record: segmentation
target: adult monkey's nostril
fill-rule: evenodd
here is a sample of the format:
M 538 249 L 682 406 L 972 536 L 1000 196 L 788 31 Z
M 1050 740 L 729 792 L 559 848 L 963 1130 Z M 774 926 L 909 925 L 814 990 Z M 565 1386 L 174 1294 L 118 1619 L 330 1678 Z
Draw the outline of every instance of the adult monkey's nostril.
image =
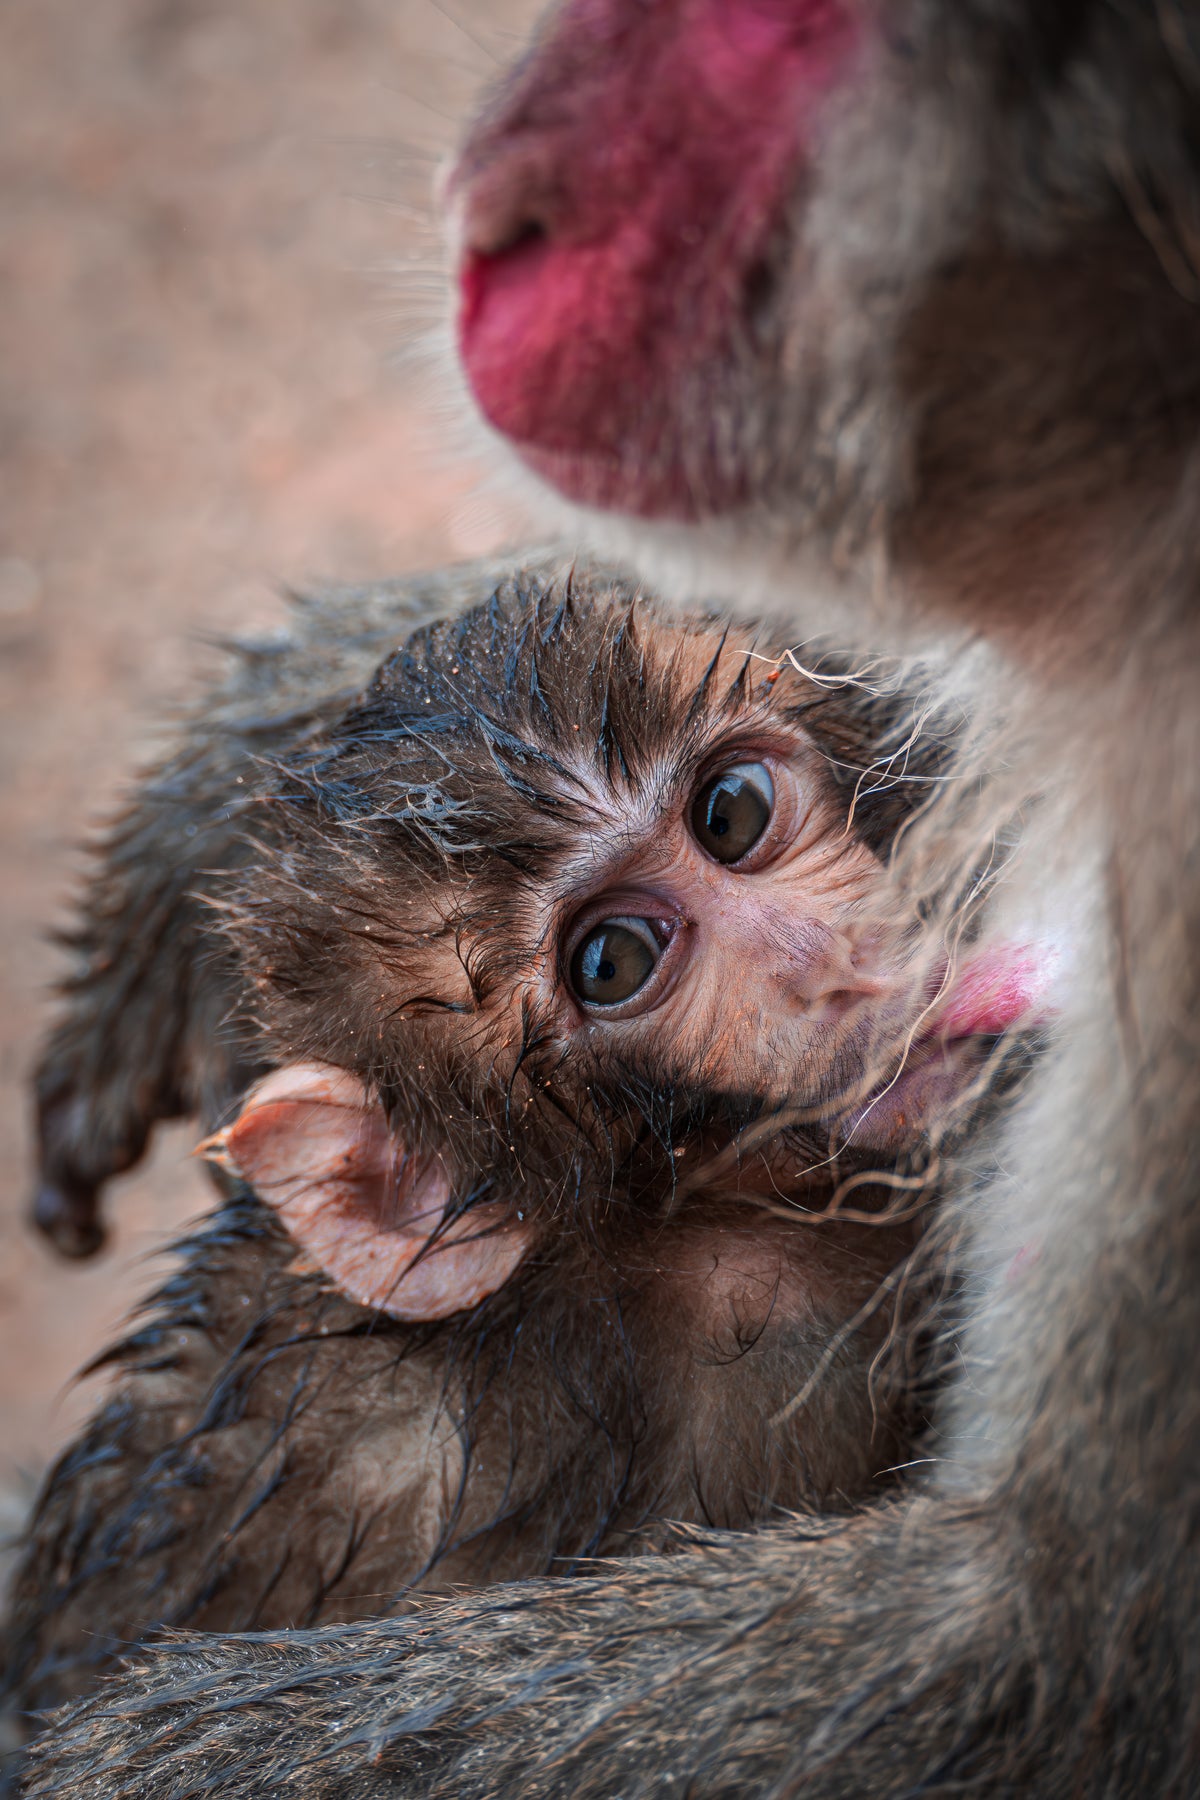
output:
M 542 140 L 511 143 L 489 158 L 469 151 L 448 176 L 444 198 L 461 258 L 502 256 L 529 238 L 551 238 L 569 210 L 562 184 L 562 155 L 555 155 L 552 142 Z
M 555 215 L 561 212 L 562 198 L 551 191 L 555 181 L 540 155 L 514 153 L 500 164 L 474 172 L 466 166 L 452 179 L 450 190 L 453 235 L 457 249 L 460 305 L 459 324 L 461 347 L 470 374 L 483 377 L 481 401 L 485 414 L 492 412 L 486 400 L 495 384 L 495 371 L 487 372 L 498 356 L 503 371 L 528 351 L 531 317 L 537 318 L 537 290 L 546 251 L 555 240 Z
M 462 261 L 504 257 L 530 243 L 544 243 L 551 234 L 546 218 L 529 206 L 515 205 L 504 207 L 475 207 L 468 205 L 462 209 L 460 239 Z
M 514 223 L 505 239 L 494 247 L 490 254 L 495 255 L 504 255 L 521 249 L 528 245 L 543 242 L 548 238 L 549 232 L 543 221 L 530 217 Z

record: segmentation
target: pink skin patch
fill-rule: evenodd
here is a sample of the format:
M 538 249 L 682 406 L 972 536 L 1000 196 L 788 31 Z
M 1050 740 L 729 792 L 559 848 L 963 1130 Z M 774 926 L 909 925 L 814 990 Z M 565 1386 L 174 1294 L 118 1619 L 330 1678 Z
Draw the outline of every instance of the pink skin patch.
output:
M 554 68 L 556 94 L 518 88 L 502 118 L 484 127 L 465 154 L 454 184 L 462 215 L 459 340 L 463 363 L 480 410 L 538 473 L 578 500 L 661 516 L 688 517 L 698 476 L 707 503 L 736 504 L 713 445 L 691 444 L 686 478 L 671 436 L 673 408 L 688 371 L 728 366 L 748 296 L 810 143 L 818 102 L 838 82 L 860 38 L 859 27 L 843 0 L 660 0 L 635 6 L 612 0 L 575 0 L 536 65 Z
M 963 968 L 923 1036 L 938 1036 L 943 1042 L 979 1035 L 998 1035 L 1022 1020 L 1033 1023 L 1046 1020 L 1045 999 L 1054 958 L 1043 948 L 1026 945 L 1001 945 L 976 957 Z

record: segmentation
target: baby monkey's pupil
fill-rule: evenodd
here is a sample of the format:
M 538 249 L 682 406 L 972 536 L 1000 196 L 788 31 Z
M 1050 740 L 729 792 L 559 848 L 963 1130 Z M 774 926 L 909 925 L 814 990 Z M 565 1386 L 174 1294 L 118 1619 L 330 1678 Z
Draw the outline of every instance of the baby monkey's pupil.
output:
M 758 841 L 771 818 L 774 800 L 774 786 L 767 768 L 759 762 L 735 765 L 704 786 L 693 801 L 691 816 L 692 830 L 698 842 L 707 853 L 722 863 L 735 863 Z
M 644 984 L 656 965 L 660 952 L 658 941 L 649 925 L 644 921 L 631 918 L 604 920 L 584 937 L 572 955 L 570 972 L 572 986 L 578 998 L 592 1005 L 612 1005 L 632 997 Z

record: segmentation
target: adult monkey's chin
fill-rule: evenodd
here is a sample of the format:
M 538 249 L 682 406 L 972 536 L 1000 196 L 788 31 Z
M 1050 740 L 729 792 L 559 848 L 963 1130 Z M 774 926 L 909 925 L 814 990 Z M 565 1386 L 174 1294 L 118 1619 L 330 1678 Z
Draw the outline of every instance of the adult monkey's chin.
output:
M 855 9 L 831 0 L 661 0 L 614 18 L 593 0 L 574 0 L 537 51 L 538 84 L 525 90 L 520 70 L 467 143 L 450 187 L 461 236 L 458 339 L 467 379 L 482 414 L 536 474 L 575 502 L 680 522 L 738 507 L 745 499 L 745 374 L 769 367 L 771 271 L 798 186 L 804 187 L 824 103 L 860 47 Z M 547 104 L 546 60 L 555 65 L 557 99 Z

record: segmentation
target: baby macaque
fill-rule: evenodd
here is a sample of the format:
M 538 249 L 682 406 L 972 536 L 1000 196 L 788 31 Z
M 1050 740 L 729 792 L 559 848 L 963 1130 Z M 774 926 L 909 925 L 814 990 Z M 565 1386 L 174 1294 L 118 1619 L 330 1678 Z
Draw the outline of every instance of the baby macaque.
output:
M 295 1790 L 310 1800 L 422 1795 L 435 1800 L 719 1800 L 740 1796 L 1174 1799 L 1197 1791 L 1200 1671 L 1200 1305 L 1200 882 L 1200 507 L 1200 0 L 869 0 L 563 0 L 472 136 L 457 184 L 464 247 L 461 338 L 467 375 L 486 418 L 598 530 L 602 506 L 620 512 L 616 540 L 693 593 L 728 593 L 842 630 L 934 620 L 991 638 L 1024 666 L 994 697 L 1012 723 L 1008 768 L 1048 799 L 1061 844 L 1024 865 L 1026 897 L 1043 900 L 1061 870 L 1100 872 L 1103 895 L 1064 987 L 1059 1042 L 981 1179 L 949 1182 L 938 1211 L 956 1220 L 974 1278 L 964 1311 L 960 1376 L 945 1383 L 936 1457 L 902 1495 L 826 1530 L 795 1520 L 704 1541 L 688 1556 L 626 1559 L 589 1581 L 545 1581 L 463 1598 L 431 1618 L 156 1648 L 99 1702 L 58 1726 L 34 1792 L 80 1800 L 163 1800 L 218 1783 L 224 1800 Z
M 168 1040 L 210 1069 L 218 1050 L 186 1017 L 198 992 L 208 1030 L 220 1003 L 243 1021 L 223 1049 L 221 1092 L 248 1084 L 233 1119 L 204 1145 L 235 1188 L 110 1361 L 120 1372 L 113 1395 L 48 1478 L 14 1590 L 8 1686 L 23 1711 L 83 1690 L 115 1651 L 161 1627 L 276 1628 L 379 1615 L 411 1588 L 489 1583 L 664 1539 L 663 1519 L 746 1526 L 782 1508 L 843 1508 L 886 1483 L 920 1425 L 936 1270 L 908 1263 L 930 1146 L 967 1122 L 982 1061 L 1018 1002 L 946 971 L 889 882 L 883 853 L 949 748 L 931 728 L 892 782 L 887 759 L 908 732 L 908 707 L 827 671 L 819 678 L 705 617 L 675 617 L 616 580 L 542 567 L 499 583 L 475 571 L 482 605 L 414 631 L 349 705 L 340 682 L 361 650 L 342 647 L 325 696 L 312 681 L 291 707 L 292 669 L 315 667 L 313 647 L 283 649 L 254 701 L 272 756 L 252 763 L 245 701 L 225 705 L 227 752 L 219 766 L 186 748 L 171 766 L 200 779 L 150 785 L 132 820 L 168 793 L 203 844 L 213 925 L 205 938 L 190 900 L 168 965 L 187 977 L 120 1010 L 96 1004 L 115 958 L 99 954 L 53 1044 L 59 1090 L 84 1120 L 91 1096 L 72 1081 L 61 1047 L 114 1024 L 120 1035 L 86 1065 L 129 1094 L 142 1019 L 174 1017 Z M 170 897 L 185 893 L 186 832 L 164 832 L 161 813 L 145 829 L 159 848 L 137 877 Z M 348 641 L 377 658 L 388 606 Z M 139 986 L 153 990 L 160 966 L 143 945 Z M 91 938 L 129 929 L 108 909 Z M 217 743 L 209 707 L 193 735 Z M 252 794 L 229 818 L 233 786 Z M 173 1092 L 203 1085 L 174 1071 Z

